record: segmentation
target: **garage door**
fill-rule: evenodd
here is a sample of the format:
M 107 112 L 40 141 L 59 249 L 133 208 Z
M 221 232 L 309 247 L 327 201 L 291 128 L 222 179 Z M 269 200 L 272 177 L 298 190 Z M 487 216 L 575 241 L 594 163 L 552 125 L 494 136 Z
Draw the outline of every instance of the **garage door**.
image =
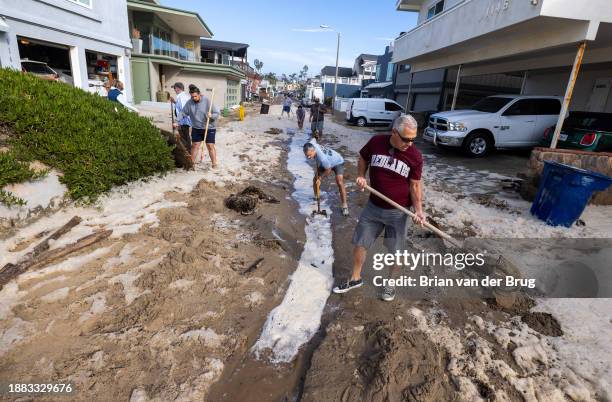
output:
M 396 97 L 396 102 L 400 104 L 402 107 L 406 107 L 407 94 L 398 94 Z
M 412 109 L 416 112 L 431 111 L 438 109 L 438 103 L 440 98 L 439 94 L 436 93 L 432 94 L 416 94 L 414 104 Z

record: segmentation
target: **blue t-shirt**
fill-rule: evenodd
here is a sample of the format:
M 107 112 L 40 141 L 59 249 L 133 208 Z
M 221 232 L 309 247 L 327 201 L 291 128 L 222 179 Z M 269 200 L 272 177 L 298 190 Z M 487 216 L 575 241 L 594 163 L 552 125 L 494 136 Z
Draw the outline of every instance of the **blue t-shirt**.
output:
M 320 146 L 319 144 L 313 143 L 313 145 L 316 151 L 316 159 L 317 163 L 321 168 L 326 169 L 330 169 L 336 166 L 343 164 L 344 160 L 342 156 L 337 152 L 331 149 L 324 147 Z

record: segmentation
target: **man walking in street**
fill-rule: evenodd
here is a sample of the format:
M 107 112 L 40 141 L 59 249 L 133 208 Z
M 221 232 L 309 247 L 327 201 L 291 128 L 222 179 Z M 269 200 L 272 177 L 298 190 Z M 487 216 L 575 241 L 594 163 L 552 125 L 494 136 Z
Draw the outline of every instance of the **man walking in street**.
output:
M 172 87 L 176 94 L 176 98 L 171 97 L 171 101 L 175 104 L 175 116 L 177 120 L 178 125 L 178 129 L 181 141 L 187 150 L 191 152 L 192 143 L 190 134 L 191 122 L 189 117 L 185 116 L 183 119 L 179 120 L 178 117 L 182 111 L 186 103 L 191 99 L 189 94 L 184 91 L 184 86 L 182 82 L 177 82 Z
M 313 180 L 313 188 L 316 195 L 317 189 L 320 185 L 321 179 L 330 175 L 333 170 L 337 184 L 339 189 L 341 204 L 341 211 L 343 216 L 349 216 L 346 190 L 343 178 L 344 168 L 344 160 L 341 155 L 337 152 L 328 148 L 323 147 L 316 143 L 308 142 L 303 145 L 303 152 L 308 159 L 315 159 L 318 171 Z
M 189 117 L 191 122 L 192 128 L 191 132 L 192 146 L 191 155 L 192 159 L 196 164 L 196 158 L 200 149 L 201 144 L 204 139 L 207 119 L 209 121 L 208 130 L 205 141 L 211 160 L 213 169 L 217 167 L 217 161 L 215 145 L 216 127 L 215 122 L 219 115 L 219 109 L 213 104 L 210 114 L 209 111 L 211 101 L 201 95 L 199 88 L 190 85 L 190 94 L 191 98 L 184 106 L 178 117 L 179 122 L 185 117 Z M 175 123 L 175 127 L 178 127 L 178 123 Z
M 324 115 L 327 110 L 326 106 L 320 103 L 319 98 L 315 98 L 313 106 L 311 104 L 310 112 L 309 121 L 311 125 L 312 134 L 315 138 L 320 139 L 323 133 L 324 119 Z
M 426 221 L 422 207 L 422 189 L 421 176 L 423 165 L 422 155 L 413 144 L 417 134 L 417 123 L 411 115 L 405 115 L 397 118 L 393 125 L 391 135 L 379 135 L 372 137 L 360 151 L 360 158 L 358 164 L 358 176 L 356 182 L 360 189 L 364 190 L 366 183 L 365 174 L 369 167 L 370 186 L 405 208 L 413 207 L 416 215 L 414 222 L 421 225 Z M 407 232 L 408 216 L 376 196 L 372 195 L 362 213 L 352 238 L 353 250 L 353 266 L 351 278 L 333 289 L 333 293 L 345 293 L 363 285 L 361 271 L 367 255 L 367 250 L 384 230 L 384 242 L 389 252 L 403 251 Z M 395 297 L 395 288 L 385 285 L 381 297 L 384 301 L 392 301 Z M 394 265 L 390 271 L 390 278 L 397 273 L 398 267 Z
M 137 109 L 129 104 L 124 94 L 123 95 L 124 86 L 122 82 L 118 80 L 116 80 L 113 86 L 109 90 L 107 98 L 111 101 L 119 103 L 130 111 L 138 113 Z
M 291 107 L 293 102 L 291 98 L 288 96 L 286 96 L 283 102 L 283 105 L 281 114 L 281 118 L 283 117 L 284 113 L 287 113 L 287 117 L 290 118 L 291 116 Z

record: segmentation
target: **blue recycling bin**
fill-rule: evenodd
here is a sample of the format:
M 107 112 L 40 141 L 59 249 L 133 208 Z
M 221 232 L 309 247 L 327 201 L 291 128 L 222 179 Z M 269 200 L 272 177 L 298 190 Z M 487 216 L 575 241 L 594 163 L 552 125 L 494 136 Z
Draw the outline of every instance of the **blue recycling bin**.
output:
M 563 225 L 569 227 L 580 217 L 594 192 L 606 190 L 612 183 L 612 178 L 598 173 L 551 161 L 544 161 L 544 167 L 538 191 L 533 202 L 530 213 L 551 226 Z

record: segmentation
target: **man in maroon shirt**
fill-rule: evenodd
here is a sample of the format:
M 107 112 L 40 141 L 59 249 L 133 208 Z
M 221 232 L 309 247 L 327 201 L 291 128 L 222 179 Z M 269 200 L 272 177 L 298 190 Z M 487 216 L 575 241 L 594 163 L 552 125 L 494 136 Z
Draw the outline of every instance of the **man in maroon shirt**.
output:
M 363 191 L 366 184 L 365 174 L 369 167 L 370 186 L 399 204 L 408 208 L 412 206 L 416 214 L 415 223 L 422 225 L 425 220 L 422 204 L 422 189 L 421 178 L 423 163 L 422 155 L 413 145 L 417 132 L 417 123 L 411 115 L 401 116 L 394 122 L 391 135 L 380 135 L 372 137 L 360 151 L 357 184 Z M 407 215 L 374 195 L 370 195 L 369 201 L 362 213 L 352 239 L 354 263 L 351 279 L 333 289 L 333 293 L 344 293 L 362 286 L 361 271 L 367 255 L 367 250 L 384 230 L 385 246 L 392 252 L 400 251 L 404 249 L 407 227 Z M 396 295 L 393 287 L 385 286 L 381 298 L 386 301 L 392 301 Z M 392 266 L 390 274 L 392 278 L 395 274 L 398 267 Z

